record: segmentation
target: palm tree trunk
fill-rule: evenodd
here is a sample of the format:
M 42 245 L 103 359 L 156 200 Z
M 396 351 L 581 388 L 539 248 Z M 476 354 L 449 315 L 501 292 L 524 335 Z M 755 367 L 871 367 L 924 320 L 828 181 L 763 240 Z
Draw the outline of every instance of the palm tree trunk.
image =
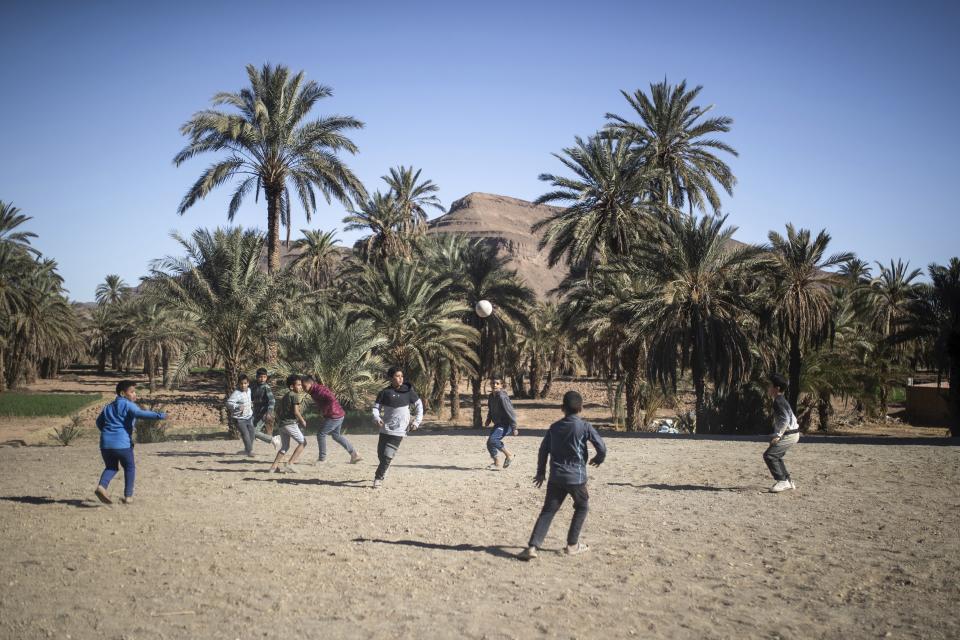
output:
M 267 264 L 269 273 L 274 273 L 279 271 L 280 267 L 280 225 L 282 201 L 282 189 L 274 187 L 269 187 L 265 186 L 265 193 L 268 207 L 267 236 L 267 245 L 268 255 Z
M 556 367 L 551 364 L 547 372 L 545 383 L 542 389 L 539 394 L 539 398 L 543 399 L 547 397 L 552 387 L 555 369 Z
M 692 379 L 695 391 L 696 403 L 695 407 L 696 415 L 696 428 L 698 433 L 709 433 L 711 428 L 706 419 L 705 394 L 705 378 L 706 368 L 704 344 L 704 330 L 701 324 L 701 315 L 698 307 L 694 307 L 691 318 L 693 337 Z
M 833 412 L 832 407 L 832 398 L 830 393 L 826 392 L 820 392 L 818 399 L 819 430 L 823 431 L 829 429 L 829 425 L 830 417 Z
M 99 350 L 98 359 L 97 372 L 102 375 L 105 372 L 107 355 L 107 350 L 105 346 Z
M 538 394 L 540 382 L 540 365 L 538 357 L 534 354 L 531 358 L 529 387 L 530 391 L 527 397 L 534 399 L 538 398 Z
M 155 390 L 155 368 L 153 365 L 153 361 L 152 354 L 146 353 L 144 356 L 144 364 L 148 377 L 148 388 L 151 395 Z
M 482 378 L 475 376 L 471 378 L 473 413 L 473 418 L 472 422 L 473 428 L 478 429 L 483 428 L 481 401 L 481 390 Z
M 460 377 L 460 371 L 458 366 L 455 365 L 451 366 L 450 383 L 450 420 L 455 421 L 459 419 L 460 407 L 459 389 Z
M 170 350 L 164 345 L 161 352 L 162 382 L 163 388 L 169 388 L 170 380 Z
M 0 392 L 4 391 L 6 390 L 5 367 L 5 350 L 0 348 Z
M 800 347 L 800 337 L 799 332 L 795 332 L 790 335 L 789 378 L 789 387 L 787 393 L 789 403 L 793 411 L 796 413 L 800 390 L 800 379 L 802 364 L 802 357 Z
M 239 372 L 239 367 L 237 362 L 229 358 L 225 358 L 224 365 L 224 391 L 225 389 L 224 401 L 231 395 L 235 387 L 235 383 Z M 239 433 L 234 422 L 227 417 L 228 432 L 231 438 L 235 439 L 239 438 Z
M 639 356 L 639 350 L 630 347 L 624 354 L 626 374 L 625 379 L 625 398 L 626 406 L 625 427 L 627 431 L 640 431 L 644 425 L 639 425 L 639 407 L 641 364 Z

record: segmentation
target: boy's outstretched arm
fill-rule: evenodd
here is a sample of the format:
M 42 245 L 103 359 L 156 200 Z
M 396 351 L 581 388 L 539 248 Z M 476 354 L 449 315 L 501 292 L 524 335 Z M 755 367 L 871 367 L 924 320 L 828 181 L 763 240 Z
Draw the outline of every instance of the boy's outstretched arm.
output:
M 550 440 L 551 436 L 549 430 L 541 442 L 538 454 L 537 472 L 533 482 L 537 487 L 541 487 L 546 478 L 546 467 L 548 458 L 550 451 Z
M 603 439 L 592 425 L 588 425 L 588 439 L 593 445 L 595 449 L 595 455 L 589 464 L 593 466 L 598 466 L 604 462 L 606 456 L 607 450 L 605 443 Z
M 163 420 L 167 419 L 167 414 L 164 412 L 159 412 L 149 411 L 142 409 L 137 405 L 130 402 L 131 406 L 129 410 L 133 415 L 134 418 L 141 419 Z

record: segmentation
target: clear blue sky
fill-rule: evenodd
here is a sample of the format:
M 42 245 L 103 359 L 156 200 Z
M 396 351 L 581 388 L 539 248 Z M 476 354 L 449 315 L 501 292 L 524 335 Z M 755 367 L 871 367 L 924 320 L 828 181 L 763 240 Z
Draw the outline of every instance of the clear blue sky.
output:
M 727 139 L 741 154 L 729 161 L 740 183 L 723 205 L 741 240 L 759 242 L 787 222 L 832 233 L 835 250 L 851 250 L 871 261 L 903 257 L 919 268 L 960 253 L 960 211 L 950 185 L 957 179 L 960 127 L 952 124 L 960 99 L 960 2 L 640 2 L 481 2 L 393 3 L 247 2 L 224 3 L 4 2 L 0 11 L 0 197 L 30 214 L 39 249 L 58 260 L 72 298 L 91 301 L 96 284 L 112 272 L 135 284 L 152 259 L 178 251 L 168 232 L 225 224 L 229 187 L 199 203 L 182 218 L 175 213 L 181 196 L 212 158 L 196 159 L 177 169 L 170 161 L 184 143 L 178 127 L 219 91 L 245 87 L 244 64 L 282 63 L 334 88 L 334 97 L 321 102 L 316 114 L 351 114 L 367 124 L 354 138 L 361 152 L 348 163 L 371 189 L 391 165 L 413 164 L 440 185 L 444 205 L 474 190 L 532 199 L 547 190 L 536 176 L 561 168 L 550 154 L 603 126 L 605 112 L 629 113 L 619 89 L 632 91 L 664 78 L 703 85 L 702 100 L 736 121 Z M 311 227 L 340 228 L 342 206 L 322 206 Z M 265 206 L 247 203 L 235 222 L 264 228 Z M 300 210 L 295 211 L 294 230 L 307 226 Z

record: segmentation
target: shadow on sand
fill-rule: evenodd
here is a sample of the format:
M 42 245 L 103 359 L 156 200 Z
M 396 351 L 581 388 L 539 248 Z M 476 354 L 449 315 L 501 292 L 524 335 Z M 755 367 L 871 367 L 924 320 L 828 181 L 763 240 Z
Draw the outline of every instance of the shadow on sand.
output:
M 348 488 L 364 488 L 371 483 L 366 480 L 342 480 L 338 481 L 313 478 L 270 477 L 265 478 L 243 478 L 244 481 L 272 482 L 279 484 L 326 486 L 332 486 Z
M 468 544 L 451 545 L 411 540 L 392 540 L 361 538 L 352 539 L 353 542 L 365 543 L 372 543 L 407 546 L 425 549 L 449 551 L 457 551 L 480 552 L 488 554 L 500 558 L 516 559 L 516 553 L 510 551 L 507 549 L 516 549 L 518 553 L 524 547 L 510 547 L 498 545 L 494 546 L 484 546 Z
M 233 458 L 240 457 L 236 454 L 223 452 L 207 451 L 162 451 L 151 454 L 161 457 L 229 457 Z
M 676 485 L 664 484 L 645 484 L 639 485 L 631 483 L 613 482 L 608 482 L 607 486 L 618 486 L 631 487 L 639 489 L 647 489 L 673 491 L 697 491 L 720 492 L 743 492 L 748 490 L 742 487 L 718 487 L 703 485 L 698 485 L 680 484 Z
M 414 468 L 418 469 L 435 470 L 464 471 L 478 471 L 483 469 L 479 467 L 464 467 L 452 465 L 442 465 L 420 464 L 391 464 L 392 467 Z
M 38 506 L 53 505 L 64 505 L 79 508 L 97 508 L 100 506 L 97 502 L 78 499 L 56 499 L 39 496 L 0 496 L 0 500 L 32 505 Z

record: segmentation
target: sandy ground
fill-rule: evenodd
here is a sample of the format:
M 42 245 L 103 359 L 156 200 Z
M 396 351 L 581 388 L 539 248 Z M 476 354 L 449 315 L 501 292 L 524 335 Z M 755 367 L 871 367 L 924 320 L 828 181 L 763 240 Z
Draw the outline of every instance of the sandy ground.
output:
M 300 475 L 267 475 L 269 447 L 261 444 L 259 462 L 238 459 L 234 441 L 170 442 L 137 446 L 137 504 L 102 506 L 91 499 L 101 465 L 94 439 L 69 447 L 0 447 L 0 638 L 455 638 L 622 638 L 959 638 L 960 566 L 960 449 L 948 446 L 805 443 L 786 458 L 800 489 L 780 495 L 764 493 L 769 484 L 759 442 L 610 437 L 608 462 L 590 473 L 591 511 L 582 538 L 593 550 L 575 558 L 559 554 L 572 509 L 564 504 L 539 560 L 526 564 L 513 559 L 528 537 L 544 495 L 530 484 L 539 437 L 530 431 L 508 440 L 519 460 L 506 472 L 487 471 L 483 434 L 424 432 L 406 439 L 382 489 L 372 490 L 376 435 L 350 436 L 367 459 L 354 466 L 334 443 L 327 463 L 302 466 Z M 122 494 L 122 476 L 110 488 L 115 498 Z M 316 455 L 316 441 L 310 441 L 305 461 Z

